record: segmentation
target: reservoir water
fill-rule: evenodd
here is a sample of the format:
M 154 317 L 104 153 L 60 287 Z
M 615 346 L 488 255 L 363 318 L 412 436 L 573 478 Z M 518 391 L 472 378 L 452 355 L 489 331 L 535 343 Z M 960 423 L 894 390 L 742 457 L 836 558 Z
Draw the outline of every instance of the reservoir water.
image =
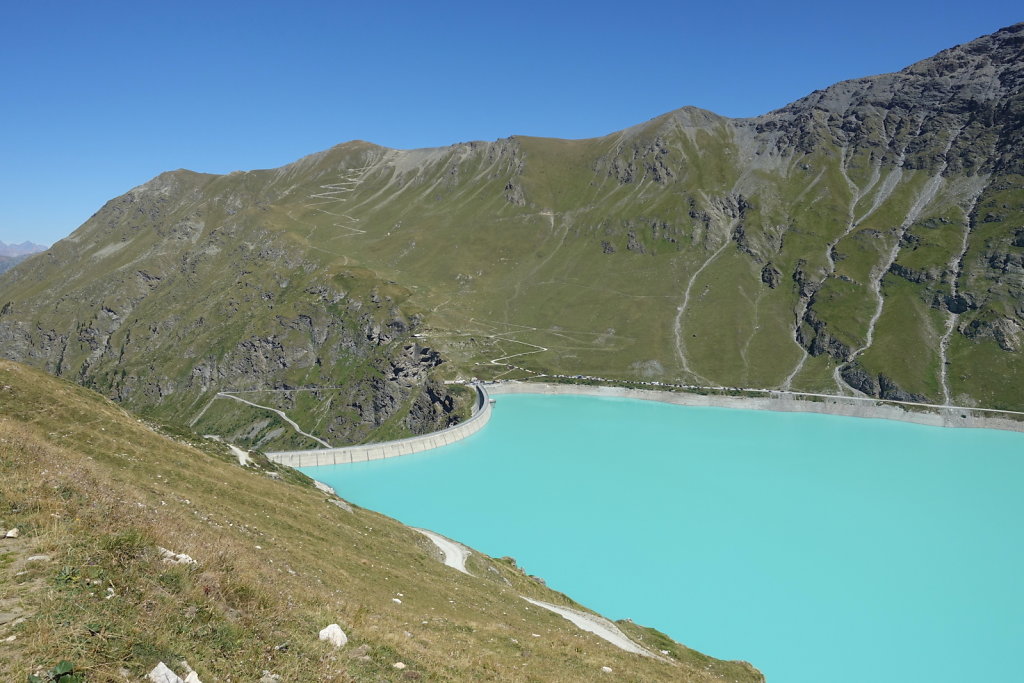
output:
M 750 660 L 774 683 L 1019 680 L 1018 656 L 1024 637 L 1024 434 L 989 430 L 947 429 L 896 422 L 820 415 L 687 407 L 632 400 L 571 396 L 499 395 L 490 424 L 463 442 L 419 454 L 361 464 L 303 468 L 307 474 L 334 487 L 342 497 L 415 526 L 431 529 L 495 556 L 513 555 L 526 571 L 612 619 L 627 618 L 660 629 L 682 643 L 718 658 Z

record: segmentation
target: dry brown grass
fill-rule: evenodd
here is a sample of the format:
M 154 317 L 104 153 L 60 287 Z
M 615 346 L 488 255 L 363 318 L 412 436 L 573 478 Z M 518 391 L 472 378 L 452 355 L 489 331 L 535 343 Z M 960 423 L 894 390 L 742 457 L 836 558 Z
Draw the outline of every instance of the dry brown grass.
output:
M 427 539 L 394 521 L 367 510 L 343 511 L 314 488 L 238 467 L 218 444 L 196 442 L 199 448 L 167 438 L 93 393 L 13 364 L 0 361 L 0 526 L 19 526 L 26 540 L 20 554 L 45 553 L 51 561 L 14 566 L 0 563 L 0 598 L 20 601 L 31 617 L 13 629 L 16 641 L 0 645 L 0 680 L 23 680 L 27 674 L 67 658 L 94 681 L 136 679 L 161 660 L 173 666 L 185 658 L 205 681 L 253 681 L 266 669 L 290 681 L 434 680 L 550 681 L 595 679 L 609 665 L 617 680 L 660 681 L 760 680 L 744 665 L 692 658 L 682 647 L 675 662 L 661 662 L 626 653 L 519 599 L 520 594 L 569 605 L 570 601 L 504 563 L 474 553 L 471 566 L 477 576 L 466 576 L 441 565 Z M 352 640 L 339 651 L 317 640 L 317 630 L 337 621 Z M 159 558 L 157 546 L 188 554 L 199 562 L 195 567 L 168 565 Z M 363 644 L 369 647 L 367 661 L 349 657 Z M 403 672 L 391 667 L 398 660 L 408 665 Z

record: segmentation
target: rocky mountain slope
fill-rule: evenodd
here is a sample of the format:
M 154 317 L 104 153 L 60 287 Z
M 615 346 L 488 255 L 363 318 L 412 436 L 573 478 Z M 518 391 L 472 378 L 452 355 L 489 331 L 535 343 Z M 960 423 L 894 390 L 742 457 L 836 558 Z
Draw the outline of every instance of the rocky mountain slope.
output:
M 1 290 L 10 301 L 0 306 L 0 335 L 7 356 L 31 362 L 57 375 L 72 378 L 138 410 L 200 429 L 211 426 L 238 442 L 259 446 L 316 446 L 280 422 L 273 413 L 216 397 L 219 391 L 275 390 L 264 402 L 291 408 L 298 401 L 309 405 L 304 417 L 324 440 L 341 443 L 437 430 L 457 418 L 455 398 L 428 375 L 442 360 L 412 337 L 421 320 L 399 308 L 408 293 L 400 286 L 358 269 L 331 268 L 295 249 L 289 236 L 269 231 L 259 223 L 267 207 L 256 191 L 235 185 L 237 179 L 180 172 L 163 175 L 108 204 L 82 228 L 35 260 L 32 268 L 12 271 Z M 317 392 L 297 395 L 292 388 L 321 387 Z M 193 420 L 202 413 L 206 422 Z
M 417 531 L 313 487 L 309 479 L 258 457 L 244 468 L 220 442 L 162 434 L 92 391 L 7 361 L 0 361 L 0 638 L 0 681 L 23 681 L 35 671 L 45 680 L 70 680 L 44 676 L 62 659 L 87 681 L 139 681 L 161 661 L 184 676 L 186 660 L 202 681 L 406 681 L 410 680 L 585 681 L 601 678 L 606 666 L 618 681 L 764 681 L 750 664 L 714 660 L 626 620 L 617 625 L 635 647 L 658 657 L 624 651 L 523 598 L 582 611 L 580 606 L 526 574 L 509 558 L 494 559 L 473 550 L 462 573 L 444 564 L 434 545 Z M 349 641 L 340 649 L 318 639 L 320 629 L 338 623 Z
M 208 419 L 263 444 L 289 438 L 267 413 L 210 399 L 217 391 L 323 387 L 325 402 L 283 392 L 262 395 L 301 418 L 305 430 L 335 441 L 367 439 L 414 414 L 439 424 L 451 419 L 443 387 L 425 385 L 427 376 L 522 376 L 551 373 L 850 394 L 1022 410 L 1024 310 L 1023 23 L 886 75 L 843 82 L 760 117 L 736 120 L 688 107 L 599 139 L 562 140 L 521 137 L 402 152 L 362 142 L 346 143 L 278 169 L 214 176 L 178 171 L 165 174 L 111 202 L 29 269 L 15 269 L 0 279 L 0 341 L 6 355 L 73 377 L 131 405 L 204 430 Z M 419 418 L 400 430 L 427 428 Z

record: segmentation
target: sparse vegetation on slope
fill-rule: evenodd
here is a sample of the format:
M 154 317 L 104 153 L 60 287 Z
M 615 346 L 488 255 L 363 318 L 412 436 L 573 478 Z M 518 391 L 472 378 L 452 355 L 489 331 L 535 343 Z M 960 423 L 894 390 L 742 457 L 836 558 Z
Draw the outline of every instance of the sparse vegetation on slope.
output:
M 523 596 L 579 608 L 567 598 L 523 575 L 513 564 L 473 552 L 468 562 L 470 577 L 444 565 L 426 537 L 392 520 L 355 506 L 348 512 L 297 472 L 278 468 L 257 455 L 257 465 L 242 468 L 224 445 L 182 433 L 171 439 L 91 391 L 9 362 L 0 362 L 0 524 L 20 529 L 18 539 L 0 539 L 0 612 L 24 618 L 0 621 L 0 679 L 16 681 L 37 670 L 43 675 L 64 659 L 90 681 L 137 679 L 162 660 L 178 671 L 184 659 L 206 680 L 258 680 L 265 670 L 281 675 L 284 681 L 410 680 L 581 681 L 601 677 L 601 667 L 611 667 L 618 680 L 763 681 L 749 665 L 704 658 L 653 632 L 623 623 L 629 635 L 642 644 L 671 652 L 665 661 L 627 653 L 522 600 Z M 330 623 L 339 623 L 351 640 L 340 650 L 317 640 L 318 631 Z M 160 547 L 191 556 L 196 565 L 164 562 Z

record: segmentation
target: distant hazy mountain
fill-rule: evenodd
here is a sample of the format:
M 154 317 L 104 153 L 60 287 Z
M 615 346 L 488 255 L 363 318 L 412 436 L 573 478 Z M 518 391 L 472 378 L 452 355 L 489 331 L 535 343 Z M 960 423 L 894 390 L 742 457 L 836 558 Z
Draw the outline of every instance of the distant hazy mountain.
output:
M 760 117 L 732 120 L 690 106 L 599 139 L 564 140 L 521 137 L 405 152 L 353 141 L 276 169 L 216 176 L 182 170 L 166 173 L 108 203 L 34 269 L 9 272 L 1 280 L 0 353 L 76 379 L 130 404 L 183 422 L 255 425 L 258 414 L 203 412 L 217 390 L 344 386 L 343 391 L 264 395 L 319 435 L 344 442 L 421 428 L 446 420 L 453 398 L 431 376 L 524 376 L 537 372 L 744 387 L 773 388 L 1024 409 L 1024 24 L 1018 24 L 890 74 L 843 82 Z
M 7 256 L 9 257 L 30 255 L 36 253 L 46 250 L 48 246 L 36 244 L 28 241 L 18 244 L 7 244 L 0 240 L 0 256 Z
M 26 256 L 6 256 L 0 255 L 0 273 L 5 272 L 21 261 L 28 257 Z

